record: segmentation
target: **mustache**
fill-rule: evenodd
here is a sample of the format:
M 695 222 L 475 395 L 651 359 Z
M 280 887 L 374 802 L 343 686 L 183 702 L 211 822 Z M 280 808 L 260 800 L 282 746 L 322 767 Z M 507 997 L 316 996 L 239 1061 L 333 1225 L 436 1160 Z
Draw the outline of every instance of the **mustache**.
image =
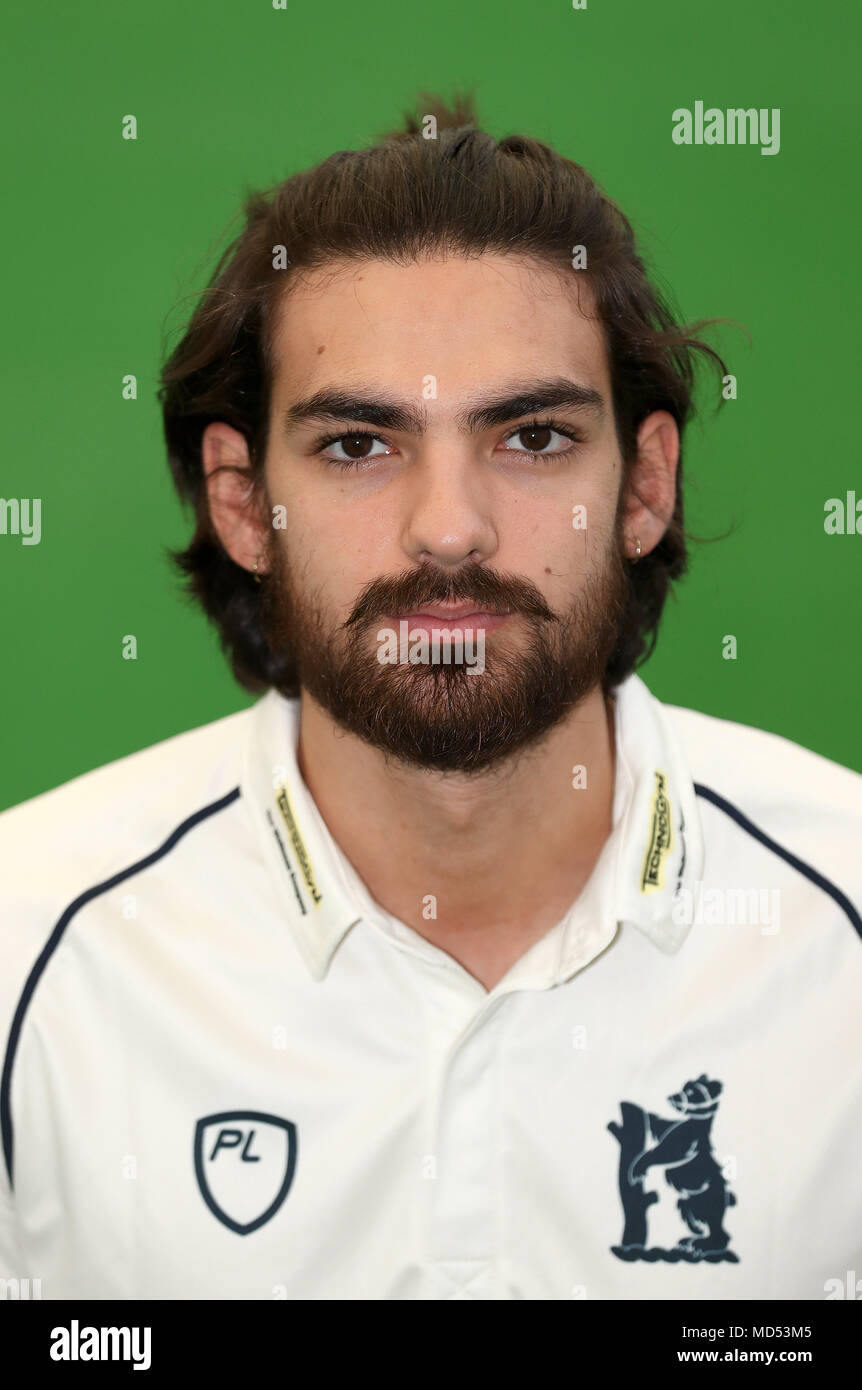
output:
M 500 614 L 518 613 L 549 622 L 556 622 L 560 619 L 549 607 L 537 587 L 529 580 L 510 574 L 500 574 L 474 561 L 466 564 L 454 573 L 426 563 L 399 576 L 377 578 L 363 588 L 343 626 L 348 629 L 395 612 L 420 611 L 425 603 L 476 601 L 477 609 Z

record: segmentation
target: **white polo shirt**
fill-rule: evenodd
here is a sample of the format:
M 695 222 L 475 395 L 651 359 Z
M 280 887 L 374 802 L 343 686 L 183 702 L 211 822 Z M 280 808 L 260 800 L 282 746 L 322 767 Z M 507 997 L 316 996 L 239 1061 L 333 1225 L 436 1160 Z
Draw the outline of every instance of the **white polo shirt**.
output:
M 0 1034 L 3 1040 L 0 1276 L 40 1281 L 42 1298 L 271 1299 L 823 1299 L 862 1264 L 862 777 L 776 735 L 658 702 L 636 674 L 617 688 L 614 829 L 573 909 L 488 992 L 451 957 L 377 906 L 329 834 L 295 764 L 299 706 L 271 691 L 252 707 L 86 774 L 1 815 Z

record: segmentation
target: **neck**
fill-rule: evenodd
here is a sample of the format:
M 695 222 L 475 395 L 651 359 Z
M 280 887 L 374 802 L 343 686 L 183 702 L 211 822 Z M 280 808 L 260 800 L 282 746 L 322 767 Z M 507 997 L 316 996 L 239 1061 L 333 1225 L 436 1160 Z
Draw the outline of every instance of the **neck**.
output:
M 355 735 L 344 732 L 312 698 L 302 692 L 298 757 L 301 773 L 333 837 L 380 906 L 452 956 L 489 990 L 527 949 L 562 918 L 586 882 L 611 829 L 614 782 L 613 702 L 597 687 L 537 744 L 485 773 L 470 775 L 429 772 L 397 764 Z M 587 787 L 573 790 L 573 767 L 587 768 Z M 433 897 L 435 916 L 429 918 L 428 897 Z

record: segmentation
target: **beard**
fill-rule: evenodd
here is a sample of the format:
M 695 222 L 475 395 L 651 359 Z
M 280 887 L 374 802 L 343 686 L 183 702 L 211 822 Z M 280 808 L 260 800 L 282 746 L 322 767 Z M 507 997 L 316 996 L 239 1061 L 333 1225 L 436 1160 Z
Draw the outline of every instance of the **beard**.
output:
M 630 590 L 629 576 L 616 533 L 604 554 L 601 570 L 590 573 L 565 612 L 553 613 L 537 587 L 524 578 L 498 573 L 472 561 L 453 572 L 425 563 L 397 576 L 374 579 L 362 590 L 345 622 L 333 625 L 310 597 L 297 592 L 285 547 L 270 533 L 260 606 L 265 635 L 272 651 L 290 653 L 299 684 L 342 727 L 406 766 L 443 772 L 481 773 L 535 744 L 569 714 L 602 680 L 625 616 Z M 476 610 L 519 615 L 487 635 L 483 671 L 470 674 L 467 664 L 381 664 L 374 641 L 381 617 L 391 625 L 393 614 L 424 611 L 423 605 L 475 601 Z

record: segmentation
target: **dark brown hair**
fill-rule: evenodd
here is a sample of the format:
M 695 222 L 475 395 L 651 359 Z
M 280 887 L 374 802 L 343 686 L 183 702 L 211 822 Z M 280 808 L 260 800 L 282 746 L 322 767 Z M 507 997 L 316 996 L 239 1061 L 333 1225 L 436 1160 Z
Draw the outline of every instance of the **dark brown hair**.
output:
M 367 149 L 337 152 L 313 168 L 293 175 L 272 189 L 246 196 L 244 229 L 224 251 L 182 337 L 163 366 L 159 393 L 170 465 L 180 498 L 194 506 L 197 527 L 188 548 L 168 553 L 217 629 L 238 681 L 251 692 L 274 686 L 288 696 L 298 691 L 291 652 L 271 650 L 260 618 L 261 586 L 225 553 L 211 522 L 202 467 L 201 436 L 208 423 L 222 420 L 244 434 L 248 445 L 254 491 L 261 491 L 268 430 L 274 314 L 294 271 L 315 269 L 337 259 L 378 258 L 406 264 L 425 254 L 515 253 L 588 280 L 606 342 L 616 427 L 624 466 L 621 500 L 636 453 L 637 426 L 655 409 L 668 410 L 681 431 L 693 413 L 695 354 L 702 351 L 725 374 L 720 354 L 693 335 L 717 319 L 679 326 L 660 292 L 649 281 L 629 221 L 583 168 L 535 139 L 513 134 L 499 141 L 477 127 L 472 98 L 458 96 L 449 108 L 434 97 L 421 96 L 420 115 L 407 115 L 404 128 Z M 616 685 L 652 653 L 670 582 L 687 570 L 680 457 L 675 508 L 663 538 L 651 552 L 629 568 L 630 600 L 604 679 L 606 689 Z M 572 249 L 586 247 L 587 269 L 572 270 Z M 277 247 L 285 248 L 287 268 L 278 268 Z

